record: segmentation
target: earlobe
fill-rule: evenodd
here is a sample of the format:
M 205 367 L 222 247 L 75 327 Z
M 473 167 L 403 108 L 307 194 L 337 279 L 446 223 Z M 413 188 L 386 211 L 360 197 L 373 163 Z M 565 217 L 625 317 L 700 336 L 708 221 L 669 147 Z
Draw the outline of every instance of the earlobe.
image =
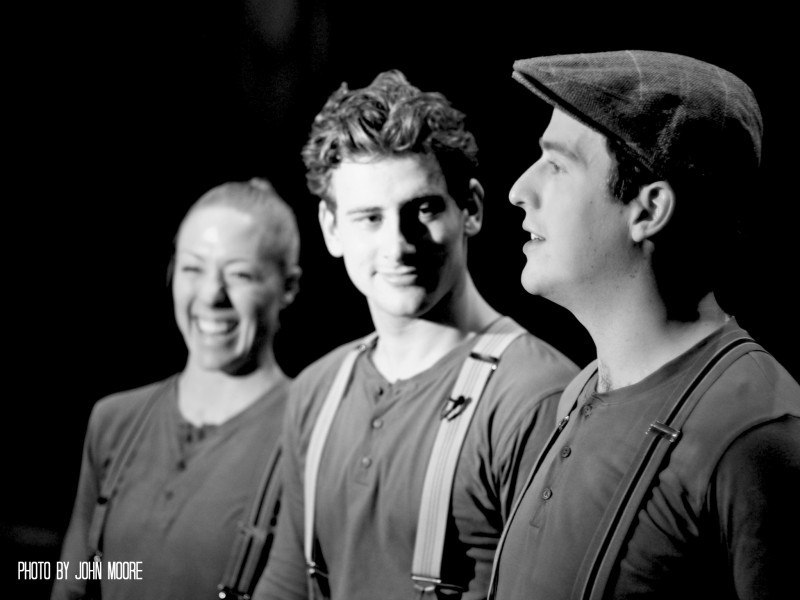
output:
M 483 214 L 483 205 L 484 191 L 479 181 L 473 178 L 469 183 L 469 192 L 465 207 L 462 209 L 465 215 L 464 232 L 467 237 L 471 237 L 481 231 Z
M 671 219 L 675 206 L 675 193 L 667 181 L 658 181 L 642 187 L 636 198 L 631 201 L 631 218 L 630 222 L 631 236 L 634 242 L 640 243 L 650 238 L 663 229 Z
M 336 221 L 336 216 L 333 208 L 328 205 L 323 199 L 319 204 L 318 213 L 318 217 L 324 240 L 329 253 L 333 256 L 338 258 L 342 256 L 343 254 L 338 236 L 338 229 Z

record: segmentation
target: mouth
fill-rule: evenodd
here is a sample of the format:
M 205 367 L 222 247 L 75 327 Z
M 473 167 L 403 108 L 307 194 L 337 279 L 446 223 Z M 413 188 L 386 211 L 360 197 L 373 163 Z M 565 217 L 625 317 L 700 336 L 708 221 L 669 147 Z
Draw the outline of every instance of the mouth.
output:
M 545 238 L 533 232 L 530 233 L 531 241 L 536 242 L 541 242 L 545 241 Z
M 221 336 L 226 335 L 232 332 L 236 329 L 238 322 L 232 319 L 215 319 L 200 317 L 195 317 L 195 321 L 198 331 L 202 334 L 208 336 Z
M 378 274 L 388 283 L 395 286 L 406 286 L 414 284 L 417 280 L 418 276 L 418 272 L 416 268 L 412 267 L 399 267 L 399 268 L 379 270 Z

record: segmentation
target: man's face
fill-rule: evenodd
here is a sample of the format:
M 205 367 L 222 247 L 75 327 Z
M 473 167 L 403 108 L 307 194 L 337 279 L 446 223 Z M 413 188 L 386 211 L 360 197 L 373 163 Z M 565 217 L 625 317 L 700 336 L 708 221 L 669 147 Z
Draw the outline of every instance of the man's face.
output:
M 367 299 L 374 318 L 419 318 L 451 294 L 458 292 L 466 277 L 466 238 L 480 230 L 480 217 L 459 208 L 450 194 L 435 158 L 414 155 L 406 157 L 384 157 L 342 162 L 332 173 L 330 186 L 335 205 L 335 215 L 325 203 L 320 203 L 320 223 L 331 255 L 343 257 L 348 275 L 356 287 Z
M 530 293 L 543 296 L 569 308 L 582 301 L 599 302 L 634 268 L 629 232 L 627 206 L 611 198 L 608 188 L 608 175 L 612 162 L 603 136 L 555 108 L 550 122 L 540 141 L 542 155 L 514 184 L 509 194 L 510 202 L 526 210 L 522 228 L 532 237 L 522 248 L 527 260 L 521 276 L 523 287 Z
M 193 211 L 183 223 L 178 236 L 172 289 L 176 321 L 187 345 L 190 360 L 205 370 L 220 370 L 231 374 L 254 367 L 277 326 L 277 318 L 283 293 L 283 278 L 279 267 L 267 256 L 263 229 L 251 215 L 226 206 L 210 206 Z

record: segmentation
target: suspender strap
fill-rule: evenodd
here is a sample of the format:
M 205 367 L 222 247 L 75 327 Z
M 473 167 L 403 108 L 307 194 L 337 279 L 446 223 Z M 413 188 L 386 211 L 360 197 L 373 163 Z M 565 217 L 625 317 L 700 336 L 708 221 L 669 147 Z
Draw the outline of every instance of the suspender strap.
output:
M 280 442 L 271 453 L 267 467 L 262 475 L 252 507 L 246 523 L 239 523 L 240 528 L 222 580 L 218 587 L 220 599 L 250 600 L 259 576 L 264 567 L 271 547 L 278 512 L 281 489 L 278 477 L 278 469 L 281 453 Z
M 306 459 L 304 475 L 304 552 L 309 578 L 319 575 L 326 576 L 318 568 L 313 555 L 315 506 L 317 484 L 319 467 L 325 443 L 337 410 L 345 393 L 356 360 L 375 338 L 377 334 L 373 333 L 365 338 L 353 349 L 346 355 L 342 363 L 320 411 L 311 434 Z
M 624 476 L 607 508 L 585 556 L 573 589 L 573 597 L 589 600 L 598 600 L 603 597 L 612 571 L 618 560 L 633 523 L 652 484 L 666 463 L 666 458 L 681 436 L 681 429 L 700 399 L 708 389 L 735 360 L 750 352 L 764 350 L 750 339 L 736 331 L 722 337 L 719 349 L 711 356 L 706 352 L 694 362 L 683 380 L 684 384 L 662 412 L 663 418 L 652 423 L 632 464 Z
M 542 464 L 549 451 L 553 446 L 570 419 L 570 415 L 576 406 L 583 390 L 597 370 L 597 360 L 593 360 L 567 385 L 562 393 L 557 411 L 557 425 L 538 457 L 513 505 L 496 549 L 488 596 L 490 600 L 494 598 L 497 586 L 498 566 L 499 560 L 509 529 L 509 525 L 513 520 L 521 504 L 526 491 L 532 483 L 535 476 Z
M 138 413 L 132 427 L 128 431 L 116 453 L 112 457 L 108 472 L 101 486 L 101 490 L 94 509 L 89 528 L 88 541 L 89 558 L 97 563 L 102 559 L 102 537 L 107 518 L 107 513 L 110 506 L 110 502 L 116 492 L 123 472 L 130 461 L 145 429 L 146 424 L 152 414 L 157 403 L 161 396 L 161 387 L 152 393 Z
M 460 589 L 442 582 L 441 569 L 445 538 L 456 466 L 466 434 L 484 390 L 504 350 L 525 331 L 509 317 L 500 318 L 484 333 L 480 336 L 462 367 L 450 397 L 445 405 L 425 476 L 418 520 L 411 576 L 417 591 L 421 594 L 439 589 Z

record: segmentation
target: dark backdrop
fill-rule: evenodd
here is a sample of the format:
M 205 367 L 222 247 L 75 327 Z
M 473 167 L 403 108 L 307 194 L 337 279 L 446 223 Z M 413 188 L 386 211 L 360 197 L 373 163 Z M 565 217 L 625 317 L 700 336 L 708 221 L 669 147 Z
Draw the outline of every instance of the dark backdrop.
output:
M 180 369 L 186 356 L 173 321 L 165 274 L 174 232 L 185 209 L 204 191 L 224 181 L 268 177 L 297 212 L 302 234 L 303 291 L 285 317 L 277 348 L 283 368 L 291 375 L 336 345 L 370 330 L 365 303 L 349 284 L 341 264 L 327 256 L 316 227 L 316 202 L 307 194 L 299 153 L 313 117 L 343 79 L 356 88 L 367 84 L 381 70 L 400 67 L 417 87 L 442 91 L 465 113 L 478 139 L 487 206 L 485 229 L 473 242 L 470 259 L 477 284 L 489 301 L 583 365 L 593 356 L 591 341 L 568 313 L 546 301 L 527 295 L 518 284 L 523 258 L 522 212 L 506 202 L 512 181 L 537 157 L 537 141 L 550 112 L 510 78 L 512 60 L 536 55 L 618 49 L 656 49 L 694 55 L 734 71 L 750 84 L 762 104 L 766 129 L 762 176 L 758 194 L 748 200 L 750 234 L 736 257 L 737 275 L 727 304 L 747 329 L 798 377 L 800 357 L 792 345 L 799 329 L 795 318 L 797 184 L 795 88 L 788 16 L 764 13 L 702 17 L 671 4 L 644 12 L 613 4 L 588 12 L 569 2 L 521 8 L 495 1 L 470 10 L 464 2 L 339 3 L 311 0 L 164 2 L 142 0 L 132 3 L 33 5 L 6 22 L 12 45 L 7 75 L 5 123 L 6 255 L 4 278 L 7 336 L 2 511 L 0 515 L 1 583 L 24 598 L 46 597 L 50 583 L 16 582 L 17 560 L 56 560 L 74 495 L 86 422 L 92 404 L 108 393 L 148 383 Z

